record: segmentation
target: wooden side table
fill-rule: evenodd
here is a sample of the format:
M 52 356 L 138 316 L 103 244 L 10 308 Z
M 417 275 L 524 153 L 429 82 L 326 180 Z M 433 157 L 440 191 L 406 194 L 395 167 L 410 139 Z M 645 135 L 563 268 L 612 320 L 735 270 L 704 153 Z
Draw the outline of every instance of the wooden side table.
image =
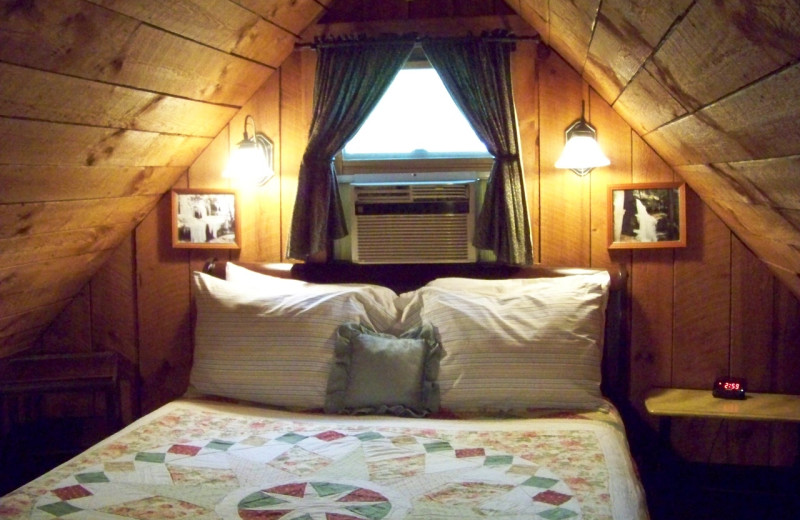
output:
M 650 494 L 651 507 L 666 514 L 666 518 L 796 518 L 800 507 L 797 491 L 800 481 L 800 445 L 794 467 L 780 469 L 772 467 L 688 462 L 672 456 L 671 439 L 671 418 L 690 418 L 780 422 L 800 424 L 800 395 L 748 393 L 746 400 L 728 400 L 713 397 L 711 390 L 696 390 L 673 388 L 653 388 L 645 396 L 645 406 L 648 412 L 659 419 L 659 438 L 655 462 L 649 481 L 653 487 Z
M 663 446 L 670 446 L 671 417 L 685 417 L 750 421 L 791 422 L 800 424 L 800 395 L 761 393 L 748 393 L 745 400 L 734 400 L 714 398 L 711 391 L 673 388 L 653 388 L 646 394 L 645 406 L 649 414 L 660 418 L 659 435 Z M 800 444 L 795 461 L 795 466 L 800 466 Z
M 95 352 L 28 356 L 0 360 L 0 469 L 0 494 L 9 491 L 75 455 L 92 443 L 110 434 L 121 426 L 120 386 L 119 382 L 120 360 L 114 352 Z M 41 406 L 47 394 L 60 394 L 82 392 L 92 395 L 103 394 L 105 398 L 105 412 L 102 416 L 94 412 L 80 417 L 60 418 L 45 418 Z M 18 413 L 21 402 L 27 403 L 23 414 Z
M 114 352 L 95 352 L 63 354 L 41 355 L 11 358 L 0 363 L 0 434 L 6 433 L 11 425 L 3 422 L 4 416 L 8 415 L 10 424 L 14 422 L 14 414 L 6 408 L 13 397 L 30 396 L 39 398 L 48 393 L 79 392 L 101 392 L 105 394 L 106 402 L 106 425 L 109 433 L 119 426 L 121 421 L 120 416 L 119 362 L 118 357 Z

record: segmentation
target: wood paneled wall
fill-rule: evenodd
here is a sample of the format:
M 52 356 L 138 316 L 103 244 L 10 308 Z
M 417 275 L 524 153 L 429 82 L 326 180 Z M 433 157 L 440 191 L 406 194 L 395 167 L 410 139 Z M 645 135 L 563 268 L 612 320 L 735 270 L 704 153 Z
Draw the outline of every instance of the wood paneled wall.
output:
M 642 419 L 653 424 L 641 407 L 642 393 L 652 386 L 671 385 L 707 389 L 716 376 L 729 373 L 749 378 L 754 391 L 800 392 L 800 304 L 690 189 L 688 193 L 688 245 L 685 249 L 608 250 L 606 246 L 607 184 L 623 182 L 681 180 L 675 173 L 556 52 L 537 60 L 537 44 L 521 41 L 514 56 L 514 81 L 536 261 L 549 265 L 602 267 L 620 263 L 626 266 L 629 276 L 630 400 Z M 191 357 L 190 275 L 211 253 L 171 249 L 169 197 L 165 196 L 77 299 L 52 326 L 53 335 L 123 352 L 141 367 L 141 410 L 145 412 L 180 394 L 187 386 Z M 244 236 L 241 252 L 216 252 L 217 257 L 268 262 L 283 260 L 296 188 L 296 178 L 310 123 L 315 61 L 313 50 L 294 51 L 175 185 L 181 187 L 226 187 L 221 173 L 230 148 L 240 139 L 244 116 L 253 114 L 259 126 L 275 142 L 278 176 L 264 187 L 241 192 Z M 691 459 L 778 465 L 790 464 L 797 444 L 795 429 L 765 424 L 728 424 L 679 420 L 673 429 L 675 446 Z M 588 120 L 598 128 L 599 140 L 613 163 L 582 178 L 552 166 L 563 145 L 563 130 L 580 115 L 582 100 L 586 102 Z

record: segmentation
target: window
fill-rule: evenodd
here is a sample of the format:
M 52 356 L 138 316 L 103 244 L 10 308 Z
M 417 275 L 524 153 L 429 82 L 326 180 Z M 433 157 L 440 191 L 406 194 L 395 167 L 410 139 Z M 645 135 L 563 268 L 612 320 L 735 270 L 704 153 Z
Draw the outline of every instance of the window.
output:
M 390 87 L 358 132 L 345 147 L 340 155 L 338 171 L 346 176 L 350 174 L 379 173 L 467 171 L 489 173 L 493 159 L 447 91 L 438 74 L 422 55 L 422 61 L 415 57 L 398 74 Z

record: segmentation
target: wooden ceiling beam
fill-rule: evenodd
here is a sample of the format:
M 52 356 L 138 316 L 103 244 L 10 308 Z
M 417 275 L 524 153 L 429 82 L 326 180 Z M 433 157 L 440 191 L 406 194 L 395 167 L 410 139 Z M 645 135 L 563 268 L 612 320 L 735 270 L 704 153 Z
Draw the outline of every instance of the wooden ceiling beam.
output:
M 4 186 L 0 193 L 0 204 L 100 199 L 150 195 L 160 195 L 166 192 L 186 169 L 185 167 L 133 166 L 103 166 L 63 165 L 14 165 L 0 164 L 0 186 Z
M 198 0 L 172 0 L 168 2 L 161 0 L 139 0 L 135 2 L 124 0 L 87 0 L 93 3 L 129 17 L 142 21 L 166 31 L 232 55 L 243 57 L 270 67 L 277 68 L 293 48 L 295 35 L 258 14 L 233 2 L 225 1 L 210 2 Z
M 40 0 L 35 3 L 36 9 L 12 8 L 0 20 L 0 62 L 12 64 L 164 94 L 190 99 L 234 106 L 242 106 L 275 68 L 235 56 L 157 28 L 132 18 L 81 0 Z
M 314 23 L 327 12 L 326 8 L 332 4 L 335 0 L 231 0 L 234 2 L 258 14 L 278 26 L 298 35 L 310 24 Z
M 0 204 L 0 239 L 35 235 L 119 224 L 125 224 L 132 227 L 147 214 L 161 197 L 161 195 L 146 196 L 55 202 L 41 202 L 14 204 Z
M 47 72 L 0 62 L 0 116 L 15 117 L 53 122 L 61 122 L 120 129 L 131 129 L 171 134 L 210 137 L 216 136 L 236 113 L 235 107 L 202 102 Z
M 800 96 L 800 62 L 777 73 L 767 77 L 703 109 L 663 126 L 644 136 L 645 140 L 658 151 L 673 166 L 737 161 L 796 155 L 800 154 L 800 105 L 796 101 Z
M 118 130 L 72 124 L 52 123 L 6 118 L 0 118 L 0 164 L 26 165 L 137 166 L 189 166 L 204 148 L 211 142 L 211 138 L 173 135 L 133 130 Z

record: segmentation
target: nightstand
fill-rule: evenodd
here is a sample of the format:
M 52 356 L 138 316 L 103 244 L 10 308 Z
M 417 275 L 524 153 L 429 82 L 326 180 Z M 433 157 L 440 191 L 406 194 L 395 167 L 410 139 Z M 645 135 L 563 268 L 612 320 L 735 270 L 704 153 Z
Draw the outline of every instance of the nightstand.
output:
M 748 393 L 745 400 L 722 399 L 713 397 L 711 390 L 699 390 L 672 388 L 656 388 L 649 391 L 645 398 L 645 406 L 649 414 L 659 418 L 659 443 L 654 482 L 657 487 L 651 498 L 667 519 L 678 518 L 796 518 L 800 504 L 796 495 L 797 486 L 800 481 L 800 445 L 797 454 L 794 468 L 783 468 L 700 463 L 683 461 L 671 455 L 671 418 L 688 418 L 800 423 L 800 395 L 760 393 Z
M 649 414 L 660 418 L 659 436 L 669 446 L 671 423 L 671 417 L 684 417 L 749 421 L 794 422 L 800 424 L 800 395 L 761 393 L 748 393 L 746 399 L 740 400 L 713 398 L 711 391 L 673 388 L 655 388 L 648 392 L 645 399 L 645 406 Z M 796 457 L 800 460 L 800 446 Z
M 121 427 L 119 371 L 119 357 L 113 352 L 85 353 L 55 354 L 14 357 L 0 361 L 0 466 L 15 469 L 3 473 L 0 484 L 7 486 L 16 485 L 75 455 L 93 443 Z M 97 415 L 95 410 L 85 416 L 70 418 L 45 418 L 43 403 L 47 394 L 77 393 L 92 395 L 91 404 L 96 395 L 103 395 L 103 415 Z

